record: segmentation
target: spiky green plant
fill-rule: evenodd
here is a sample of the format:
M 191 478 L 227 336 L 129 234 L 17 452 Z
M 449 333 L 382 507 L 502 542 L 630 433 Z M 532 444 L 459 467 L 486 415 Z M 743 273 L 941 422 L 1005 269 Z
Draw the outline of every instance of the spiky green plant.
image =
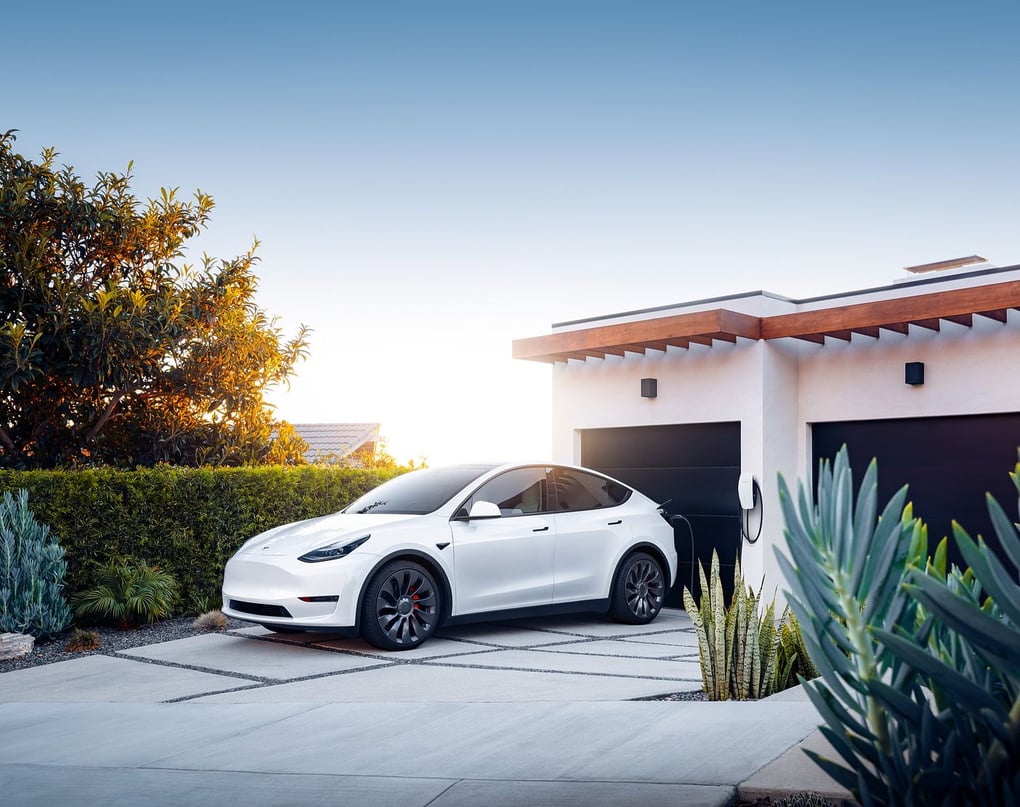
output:
M 171 574 L 159 568 L 135 559 L 113 559 L 100 569 L 98 586 L 72 596 L 72 607 L 79 618 L 114 622 L 121 630 L 136 627 L 142 622 L 150 623 L 170 616 L 178 594 L 178 584 Z
M 933 559 L 926 562 L 927 531 L 906 503 L 906 488 L 900 490 L 877 518 L 877 463 L 869 465 L 854 505 L 849 459 L 844 446 L 832 464 L 821 464 L 816 506 L 802 484 L 796 505 L 781 477 L 780 490 L 789 556 L 776 552 L 790 588 L 789 599 L 803 627 L 804 640 L 822 676 L 805 687 L 826 724 L 820 729 L 845 764 L 807 752 L 820 766 L 865 805 L 922 804 L 1012 805 L 1020 799 L 1020 585 L 1020 534 L 991 497 L 988 502 L 994 528 L 1013 568 L 1009 568 L 980 539 L 976 543 L 954 522 L 954 536 L 969 569 L 946 569 L 946 541 L 941 543 Z M 1020 463 L 1012 477 L 1020 494 Z
M 220 610 L 210 610 L 198 616 L 193 622 L 192 626 L 195 630 L 212 632 L 213 631 L 224 631 L 228 626 L 228 621 L 226 616 Z
M 47 525 L 40 524 L 28 506 L 28 491 L 21 488 L 15 496 L 6 491 L 0 503 L 0 632 L 28 633 L 40 638 L 57 634 L 70 622 L 71 614 L 63 593 L 66 565 L 63 551 Z
M 779 638 L 776 660 L 776 678 L 775 691 L 782 691 L 797 685 L 801 679 L 810 680 L 818 677 L 819 673 L 811 658 L 804 641 L 800 624 L 792 610 L 787 606 L 780 621 Z
M 690 591 L 685 587 L 683 591 L 684 606 L 692 620 L 699 645 L 699 655 L 704 690 L 709 700 L 754 699 L 765 697 L 778 690 L 778 655 L 780 633 L 776 628 L 774 599 L 762 610 L 762 585 L 757 592 L 744 581 L 738 559 L 735 564 L 733 596 L 729 607 L 725 607 L 718 555 L 713 550 L 708 580 L 700 563 L 699 570 L 702 596 L 700 605 L 696 603 Z
M 690 591 L 685 586 L 682 594 L 685 609 L 693 622 L 699 647 L 699 657 L 704 690 L 709 700 L 729 700 L 729 684 L 732 653 L 732 644 L 727 642 L 726 610 L 717 554 L 713 549 L 710 570 L 711 587 L 706 579 L 703 565 L 698 564 L 701 588 L 701 603 L 696 603 Z
M 98 649 L 101 645 L 101 638 L 98 632 L 84 630 L 80 628 L 75 628 L 65 646 L 65 651 L 70 653 L 77 652 L 84 652 Z

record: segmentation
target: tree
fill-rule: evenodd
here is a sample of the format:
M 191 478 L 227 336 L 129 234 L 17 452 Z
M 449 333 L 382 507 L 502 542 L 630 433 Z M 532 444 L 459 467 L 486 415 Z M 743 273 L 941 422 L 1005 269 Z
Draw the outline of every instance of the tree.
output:
M 189 465 L 299 461 L 301 444 L 291 438 L 274 446 L 273 430 L 280 428 L 263 396 L 270 387 L 287 383 L 297 363 L 307 355 L 308 329 L 301 325 L 296 336 L 286 340 L 276 322 L 255 304 L 257 242 L 245 253 L 228 261 L 204 257 L 199 270 L 182 262 L 185 242 L 207 227 L 213 207 L 212 197 L 197 190 L 191 201 L 180 201 L 175 190 L 162 189 L 160 197 L 141 204 L 130 191 L 131 173 L 99 173 L 93 186 L 86 186 L 69 166 L 55 168 L 56 151 L 44 148 L 38 164 L 14 152 L 14 132 L 0 134 L 0 466 L 37 468 L 98 463 L 131 467 L 166 462 Z

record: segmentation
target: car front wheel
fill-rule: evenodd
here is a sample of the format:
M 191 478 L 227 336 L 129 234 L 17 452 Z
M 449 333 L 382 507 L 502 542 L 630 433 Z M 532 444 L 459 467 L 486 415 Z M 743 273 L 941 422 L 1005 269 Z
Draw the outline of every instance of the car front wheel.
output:
M 363 637 L 377 648 L 388 650 L 408 650 L 421 645 L 436 628 L 441 612 L 441 595 L 433 577 L 423 566 L 412 561 L 398 560 L 386 565 L 373 576 L 366 590 L 362 606 L 361 627 Z
M 661 565 L 650 555 L 643 552 L 636 552 L 625 559 L 618 570 L 614 581 L 610 612 L 611 616 L 618 621 L 630 624 L 645 624 L 652 621 L 658 614 L 662 607 L 665 595 L 665 580 Z

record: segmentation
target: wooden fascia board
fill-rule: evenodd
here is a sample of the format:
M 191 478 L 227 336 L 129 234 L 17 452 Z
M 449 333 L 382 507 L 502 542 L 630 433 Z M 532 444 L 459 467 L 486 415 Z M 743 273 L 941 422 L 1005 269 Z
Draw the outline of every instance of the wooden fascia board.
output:
M 975 313 L 1020 306 L 1020 280 L 913 296 L 761 318 L 761 339 L 775 339 L 789 337 L 804 338 L 808 336 L 846 330 L 863 332 L 867 329 L 882 327 L 892 329 L 920 320 L 941 319 L 957 321 Z
M 1020 280 L 1001 283 L 761 318 L 724 309 L 718 309 L 513 340 L 513 358 L 550 362 L 565 361 L 569 358 L 616 356 L 646 348 L 660 350 L 664 344 L 685 348 L 691 343 L 709 344 L 717 338 L 732 342 L 738 337 L 753 339 L 774 339 L 791 337 L 823 344 L 825 334 L 844 339 L 849 331 L 877 338 L 880 328 L 907 334 L 909 323 L 937 331 L 939 319 L 970 327 L 974 314 L 1002 321 L 1007 308 L 1020 309 Z
M 599 352 L 621 355 L 627 350 L 640 351 L 645 346 L 659 343 L 682 344 L 699 338 L 735 340 L 739 337 L 759 339 L 761 318 L 724 309 L 713 309 L 705 311 L 578 330 L 514 340 L 512 354 L 515 359 L 527 359 L 541 361 L 555 361 L 568 354 L 585 353 L 592 355 Z

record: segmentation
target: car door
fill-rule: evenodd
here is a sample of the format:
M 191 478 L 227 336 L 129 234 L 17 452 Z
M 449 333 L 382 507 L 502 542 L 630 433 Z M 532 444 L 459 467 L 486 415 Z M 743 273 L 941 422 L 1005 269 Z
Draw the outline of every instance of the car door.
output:
M 548 471 L 545 467 L 533 466 L 509 470 L 486 482 L 459 508 L 451 523 L 455 575 L 453 614 L 457 615 L 549 604 L 552 600 L 555 550 L 555 525 L 553 515 L 549 512 Z M 466 516 L 476 502 L 491 502 L 499 507 L 499 517 L 470 519 Z
M 554 602 L 560 603 L 604 598 L 608 596 L 617 558 L 632 541 L 633 530 L 624 503 L 632 493 L 629 488 L 605 477 L 571 468 L 557 468 L 553 471 L 552 486 L 554 491 L 556 535 Z

